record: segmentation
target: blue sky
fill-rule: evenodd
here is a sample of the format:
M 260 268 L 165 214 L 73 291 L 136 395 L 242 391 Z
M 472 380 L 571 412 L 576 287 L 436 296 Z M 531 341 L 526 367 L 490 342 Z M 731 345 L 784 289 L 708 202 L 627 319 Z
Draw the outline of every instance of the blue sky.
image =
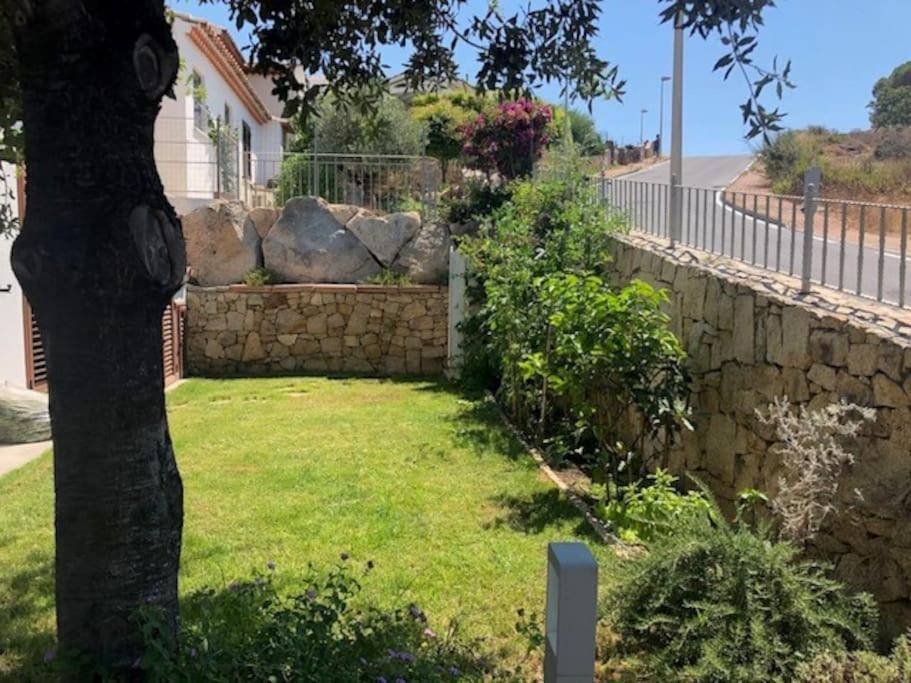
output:
M 911 60 L 911 44 L 907 32 L 911 22 L 911 0 L 779 0 L 777 7 L 767 11 L 756 56 L 759 63 L 770 62 L 774 55 L 793 60 L 792 78 L 799 87 L 786 93 L 781 108 L 789 114 L 785 123 L 789 128 L 817 124 L 840 130 L 869 127 L 867 105 L 873 83 L 902 62 Z M 648 109 L 645 119 L 646 137 L 653 137 L 658 129 L 660 76 L 671 74 L 672 28 L 658 23 L 659 4 L 653 0 L 605 0 L 598 46 L 602 56 L 619 65 L 621 75 L 628 83 L 623 101 L 596 102 L 592 112 L 599 130 L 624 143 L 639 142 L 640 109 Z M 684 152 L 688 155 L 739 153 L 750 149 L 744 138 L 738 106 L 746 97 L 746 85 L 733 74 L 727 83 L 710 70 L 722 51 L 716 38 L 687 37 L 685 52 Z M 248 41 L 233 29 L 223 5 L 199 5 L 193 0 L 170 2 L 172 7 L 229 27 L 242 48 Z M 406 53 L 396 47 L 383 52 L 391 73 L 399 70 Z M 465 50 L 456 55 L 464 73 L 475 73 L 472 52 Z M 545 99 L 558 100 L 558 85 L 541 89 L 538 94 Z M 484 11 L 486 0 L 470 0 L 464 11 Z M 666 86 L 665 127 L 669 137 L 670 83 Z M 513 0 L 500 0 L 505 11 L 515 4 Z

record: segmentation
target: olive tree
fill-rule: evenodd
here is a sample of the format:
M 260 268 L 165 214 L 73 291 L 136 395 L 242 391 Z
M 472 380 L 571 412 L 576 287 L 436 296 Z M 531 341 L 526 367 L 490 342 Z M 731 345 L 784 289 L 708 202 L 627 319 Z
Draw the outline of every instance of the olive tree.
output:
M 54 445 L 57 631 L 60 649 L 82 652 L 84 661 L 116 669 L 130 666 L 142 652 L 142 638 L 130 615 L 141 605 L 154 602 L 164 610 L 166 629 L 178 628 L 177 582 L 183 517 L 182 487 L 169 434 L 163 396 L 160 314 L 183 280 L 186 262 L 180 222 L 164 194 L 153 156 L 153 130 L 162 97 L 172 92 L 180 61 L 162 0 L 0 0 L 0 154 L 23 160 L 27 170 L 28 209 L 12 251 L 12 266 L 35 312 L 46 348 Z M 311 110 L 318 94 L 295 74 L 325 74 L 333 97 L 366 109 L 381 96 L 383 45 L 410 45 L 407 75 L 410 85 L 455 76 L 454 48 L 461 42 L 475 48 L 479 89 L 515 95 L 552 80 L 584 101 L 623 93 L 617 68 L 601 58 L 595 48 L 601 14 L 600 0 L 543 0 L 513 12 L 495 5 L 479 16 L 464 16 L 465 0 L 223 0 L 239 28 L 250 27 L 252 67 L 273 76 L 275 91 L 294 112 Z M 763 13 L 774 0 L 655 0 L 661 16 L 705 37 L 719 32 L 726 49 L 718 68 L 737 66 L 751 82 L 750 98 L 743 110 L 752 135 L 774 128 L 780 115 L 757 104 L 762 86 L 786 83 L 786 73 L 756 70 L 749 60 Z

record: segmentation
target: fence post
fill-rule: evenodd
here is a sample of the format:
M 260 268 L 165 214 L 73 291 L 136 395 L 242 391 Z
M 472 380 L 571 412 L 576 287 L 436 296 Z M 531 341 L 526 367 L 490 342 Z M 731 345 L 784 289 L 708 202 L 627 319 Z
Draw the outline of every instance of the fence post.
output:
M 448 345 L 446 374 L 451 379 L 459 379 L 463 364 L 463 336 L 461 325 L 465 318 L 466 298 L 466 284 L 467 260 L 455 247 L 451 245 L 449 257 L 448 296 Z
M 215 144 L 216 166 L 216 184 L 215 199 L 220 198 L 222 190 L 221 185 L 221 166 L 222 146 L 221 135 L 220 118 L 216 116 L 215 123 Z
M 816 208 L 816 199 L 820 196 L 821 170 L 817 167 L 811 167 L 806 171 L 804 179 L 804 227 L 802 261 L 802 274 L 801 293 L 807 293 L 811 292 L 811 279 L 814 233 L 814 216 Z
M 594 680 L 596 623 L 597 619 L 597 586 L 598 570 L 597 563 L 586 544 L 575 542 L 564 542 L 548 544 L 548 572 L 546 605 L 544 683 L 590 683 Z

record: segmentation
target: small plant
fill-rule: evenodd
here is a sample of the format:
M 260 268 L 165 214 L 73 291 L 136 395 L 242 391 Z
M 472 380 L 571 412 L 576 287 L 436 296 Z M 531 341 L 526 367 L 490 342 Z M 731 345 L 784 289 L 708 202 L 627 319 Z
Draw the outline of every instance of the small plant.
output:
M 410 277 L 405 273 L 399 273 L 389 268 L 384 268 L 383 270 L 367 279 L 367 283 L 372 284 L 388 286 L 402 286 L 412 284 Z
M 769 404 L 766 415 L 757 410 L 757 416 L 761 423 L 774 427 L 780 443 L 782 474 L 779 480 L 779 492 L 772 505 L 774 512 L 781 518 L 781 533 L 783 537 L 799 545 L 804 545 L 816 535 L 828 515 L 836 509 L 836 496 L 842 471 L 854 461 L 853 455 L 845 449 L 844 442 L 857 436 L 865 421 L 875 420 L 875 410 L 844 402 L 829 405 L 822 409 L 812 411 L 803 406 L 794 413 L 786 397 Z
M 184 618 L 179 643 L 167 641 L 159 612 L 153 605 L 136 614 L 146 641 L 146 654 L 137 665 L 152 682 L 230 681 L 299 681 L 303 682 L 412 681 L 440 682 L 461 679 L 477 680 L 496 673 L 481 651 L 481 641 L 465 640 L 454 626 L 442 632 L 434 631 L 423 611 L 415 604 L 391 612 L 359 604 L 360 580 L 349 566 L 346 554 L 340 564 L 324 575 L 312 569 L 305 578 L 303 592 L 285 595 L 276 589 L 272 571 L 248 581 L 232 583 L 223 591 L 206 589 L 184 599 Z
M 647 483 L 621 487 L 618 496 L 612 500 L 598 502 L 595 511 L 613 527 L 623 541 L 634 543 L 646 543 L 672 532 L 682 524 L 697 517 L 709 518 L 713 513 L 713 508 L 703 494 L 697 491 L 680 493 L 675 486 L 678 480 L 666 471 L 659 468 L 655 473 L 646 477 Z
M 278 279 L 274 273 L 266 268 L 262 267 L 258 267 L 246 273 L 244 277 L 244 284 L 251 286 L 264 286 L 274 284 L 276 283 Z
M 890 658 L 872 652 L 862 651 L 852 653 L 827 651 L 818 654 L 810 661 L 798 666 L 794 679 L 795 683 L 906 683 L 911 680 L 911 632 L 896 639 Z
M 717 509 L 711 517 L 694 517 L 670 534 L 658 536 L 646 552 L 630 559 L 606 597 L 608 624 L 617 637 L 616 656 L 635 669 L 633 680 L 711 682 L 791 681 L 798 666 L 817 653 L 828 651 L 839 653 L 872 646 L 877 617 L 873 599 L 864 594 L 854 595 L 827 575 L 826 567 L 798 560 L 796 548 L 787 543 L 775 542 L 739 523 L 729 525 Z

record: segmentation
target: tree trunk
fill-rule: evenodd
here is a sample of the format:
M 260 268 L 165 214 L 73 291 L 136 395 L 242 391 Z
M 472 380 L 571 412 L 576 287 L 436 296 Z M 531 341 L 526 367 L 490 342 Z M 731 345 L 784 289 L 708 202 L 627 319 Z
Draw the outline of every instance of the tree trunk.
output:
M 121 670 L 130 668 L 142 654 L 141 637 L 130 616 L 143 604 L 156 604 L 165 611 L 167 627 L 177 630 L 177 579 L 182 527 L 182 487 L 169 437 L 163 397 L 161 310 L 180 285 L 185 271 L 185 255 L 179 220 L 165 198 L 153 157 L 153 128 L 162 95 L 173 86 L 179 61 L 161 0 L 4 0 L 13 24 L 22 85 L 28 203 L 23 228 L 13 248 L 13 267 L 35 311 L 47 354 L 51 421 L 54 445 L 57 628 L 60 653 L 81 653 L 94 663 Z

